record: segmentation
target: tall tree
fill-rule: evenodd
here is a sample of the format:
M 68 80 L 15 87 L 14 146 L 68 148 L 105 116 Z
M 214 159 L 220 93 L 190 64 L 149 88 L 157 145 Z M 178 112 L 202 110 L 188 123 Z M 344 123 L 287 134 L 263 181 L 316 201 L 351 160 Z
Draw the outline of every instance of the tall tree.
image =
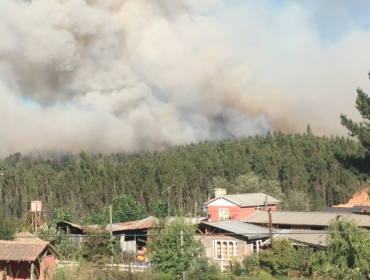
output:
M 370 98 L 362 89 L 358 88 L 357 91 L 356 107 L 359 112 L 364 119 L 362 122 L 357 123 L 350 119 L 346 116 L 341 113 L 341 123 L 350 131 L 350 135 L 358 137 L 359 140 L 369 151 L 370 147 Z M 369 73 L 369 79 L 370 77 L 370 71 Z

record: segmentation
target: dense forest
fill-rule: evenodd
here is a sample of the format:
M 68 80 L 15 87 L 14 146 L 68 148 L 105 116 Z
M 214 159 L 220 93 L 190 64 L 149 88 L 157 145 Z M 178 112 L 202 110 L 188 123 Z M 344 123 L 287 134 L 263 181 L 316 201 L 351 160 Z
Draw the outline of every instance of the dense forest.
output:
M 0 164 L 0 204 L 6 214 L 15 218 L 23 217 L 30 200 L 42 200 L 44 204 L 44 215 L 50 216 L 53 209 L 70 207 L 74 216 L 78 219 L 111 203 L 114 196 L 123 194 L 132 196 L 145 207 L 147 214 L 153 214 L 153 210 L 160 199 L 170 199 L 171 206 L 176 206 L 182 214 L 196 211 L 200 213 L 202 204 L 213 196 L 213 186 L 220 186 L 220 177 L 226 182 L 235 182 L 241 175 L 254 173 L 261 180 L 274 181 L 282 193 L 287 195 L 296 192 L 303 193 L 309 201 L 310 210 L 319 210 L 323 207 L 344 202 L 366 183 L 368 164 L 366 160 L 366 150 L 361 143 L 342 137 L 315 137 L 308 126 L 305 134 L 285 134 L 281 132 L 268 133 L 265 137 L 251 137 L 236 141 L 205 142 L 174 147 L 162 152 L 144 152 L 132 154 L 98 155 L 89 155 L 82 151 L 77 159 L 67 155 L 57 160 L 49 160 L 13 154 L 4 159 Z M 171 185 L 174 185 L 169 192 L 161 193 Z

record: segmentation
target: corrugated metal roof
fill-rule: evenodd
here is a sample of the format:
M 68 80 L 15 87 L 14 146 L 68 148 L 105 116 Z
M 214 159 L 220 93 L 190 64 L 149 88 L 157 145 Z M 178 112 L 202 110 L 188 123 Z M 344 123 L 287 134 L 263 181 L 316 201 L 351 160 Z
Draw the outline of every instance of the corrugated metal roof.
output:
M 122 223 L 118 223 L 112 224 L 112 232 L 129 231 L 135 230 L 148 229 L 153 227 L 159 224 L 159 220 L 156 218 L 152 216 L 146 218 L 141 220 L 133 221 Z M 80 225 L 68 222 L 60 222 L 62 223 L 58 223 L 58 225 L 66 224 L 70 226 L 71 227 L 79 229 L 83 231 L 84 231 L 88 228 L 99 229 L 101 225 L 89 225 L 85 226 L 85 227 Z M 206 217 L 195 217 L 197 218 L 191 217 L 185 217 L 184 220 L 189 223 L 193 224 L 197 224 L 203 220 L 208 218 Z M 171 217 L 166 221 L 170 222 L 174 221 L 178 217 Z M 105 229 L 105 230 L 110 231 L 110 225 L 108 224 Z
M 0 241 L 0 260 L 5 261 L 29 261 L 27 262 L 35 261 L 45 249 L 49 246 L 49 242 L 36 242 L 14 241 Z
M 269 236 L 269 230 L 263 227 L 241 222 L 236 220 L 227 220 L 229 221 L 207 222 L 203 222 L 202 224 L 208 225 L 212 227 L 218 228 L 229 232 L 231 233 L 235 233 L 239 235 L 247 237 L 249 239 L 255 239 Z
M 68 225 L 72 228 L 75 228 L 81 230 L 83 233 L 85 229 L 85 227 L 78 224 L 73 223 L 66 221 L 64 221 L 62 222 L 57 223 L 58 228 L 59 227 L 65 225 L 63 224 Z
M 324 207 L 322 211 L 323 212 L 341 213 L 351 213 L 355 212 L 354 208 L 348 207 Z
M 350 213 L 343 213 L 317 212 L 304 212 L 282 211 L 272 211 L 272 222 L 275 226 L 276 224 L 295 225 L 320 226 L 327 226 L 335 219 L 339 216 L 348 218 L 353 220 L 358 226 L 363 227 L 370 227 L 370 216 L 366 215 L 362 215 Z M 265 211 L 258 211 L 252 215 L 241 220 L 242 222 L 258 224 L 268 224 L 268 213 Z
M 369 213 L 370 211 L 370 207 L 368 206 L 355 206 L 351 207 L 324 207 L 322 211 L 325 212 L 333 212 L 337 213 L 339 212 L 356 213 Z
M 208 221 L 208 217 L 185 217 L 183 218 L 185 222 L 194 225 L 196 225 L 202 222 L 207 221 Z M 169 223 L 171 223 L 177 219 L 179 218 L 177 217 L 169 217 L 166 221 Z
M 285 229 L 278 232 L 282 233 L 273 237 L 277 239 L 282 238 L 286 238 L 296 243 L 310 246 L 319 247 L 326 247 L 326 236 L 327 231 L 323 231 L 303 230 L 293 230 Z
M 280 201 L 270 196 L 263 193 L 251 193 L 247 194 L 240 194 L 222 195 L 207 202 L 204 204 L 206 205 L 218 199 L 224 199 L 229 200 L 229 201 L 234 203 L 239 206 L 247 206 L 260 205 L 264 205 L 266 197 L 267 195 L 267 203 L 270 204 L 276 204 L 280 202 Z
M 159 223 L 158 219 L 152 216 L 149 217 L 141 220 L 127 222 L 125 223 L 117 223 L 112 225 L 113 227 L 112 231 L 120 231 L 131 230 L 148 229 L 154 226 Z M 110 225 L 107 225 L 106 230 L 110 230 Z

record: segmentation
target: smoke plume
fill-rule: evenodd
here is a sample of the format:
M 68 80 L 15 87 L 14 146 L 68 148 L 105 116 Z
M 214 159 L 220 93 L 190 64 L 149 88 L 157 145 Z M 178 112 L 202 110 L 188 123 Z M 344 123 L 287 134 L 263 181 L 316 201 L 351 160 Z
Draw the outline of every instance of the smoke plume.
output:
M 355 41 L 362 41 L 360 56 L 366 52 L 370 41 L 368 34 L 355 30 L 328 49 L 321 46 L 303 6 L 293 3 L 287 4 L 274 16 L 270 5 L 248 5 L 236 10 L 219 0 L 34 0 L 30 1 L 2 0 L 0 12 L 0 157 L 13 152 L 26 152 L 36 149 L 99 152 L 106 153 L 150 149 L 160 149 L 172 145 L 208 140 L 263 135 L 269 130 L 279 129 L 294 131 L 320 119 L 334 106 L 329 101 L 337 93 L 348 89 L 347 95 L 360 85 L 348 77 L 337 66 L 352 65 L 344 51 L 355 48 Z M 349 99 L 336 99 L 342 105 L 355 98 L 353 94 Z M 279 35 L 272 32 L 277 25 L 282 30 Z M 288 20 L 296 17 L 298 21 L 293 27 Z M 365 67 L 350 70 L 356 74 Z M 316 107 L 323 102 L 328 107 Z M 291 38 L 287 45 L 281 43 Z M 262 21 L 268 17 L 270 22 Z

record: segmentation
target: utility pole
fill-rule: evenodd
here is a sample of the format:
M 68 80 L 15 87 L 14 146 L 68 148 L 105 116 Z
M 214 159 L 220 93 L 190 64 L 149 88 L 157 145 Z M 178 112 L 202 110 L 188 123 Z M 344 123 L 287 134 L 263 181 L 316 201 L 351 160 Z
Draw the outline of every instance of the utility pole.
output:
M 173 183 L 172 185 L 163 191 L 162 190 L 162 194 L 167 191 L 168 191 L 168 201 L 167 208 L 168 206 L 167 212 L 168 212 L 167 214 L 169 218 L 170 216 L 170 209 L 171 211 L 170 204 L 170 197 L 171 199 L 170 192 L 171 188 L 175 186 Z
M 181 255 L 183 255 L 183 247 L 184 243 L 183 236 L 183 232 L 181 229 L 180 234 L 180 241 L 181 251 Z M 182 272 L 182 280 L 185 280 L 186 279 L 185 272 Z
M 109 205 L 109 209 L 110 223 L 110 231 L 111 251 L 112 252 L 111 261 L 113 264 L 113 256 L 114 252 L 113 241 L 112 224 L 112 205 Z
M 181 249 L 180 247 L 181 251 L 182 256 L 183 254 L 183 242 L 184 244 L 183 237 L 183 232 L 181 229 L 180 234 L 180 243 Z
M 268 211 L 269 223 L 269 229 L 270 241 L 272 247 L 273 240 L 272 225 L 272 218 L 271 209 L 270 207 Z

